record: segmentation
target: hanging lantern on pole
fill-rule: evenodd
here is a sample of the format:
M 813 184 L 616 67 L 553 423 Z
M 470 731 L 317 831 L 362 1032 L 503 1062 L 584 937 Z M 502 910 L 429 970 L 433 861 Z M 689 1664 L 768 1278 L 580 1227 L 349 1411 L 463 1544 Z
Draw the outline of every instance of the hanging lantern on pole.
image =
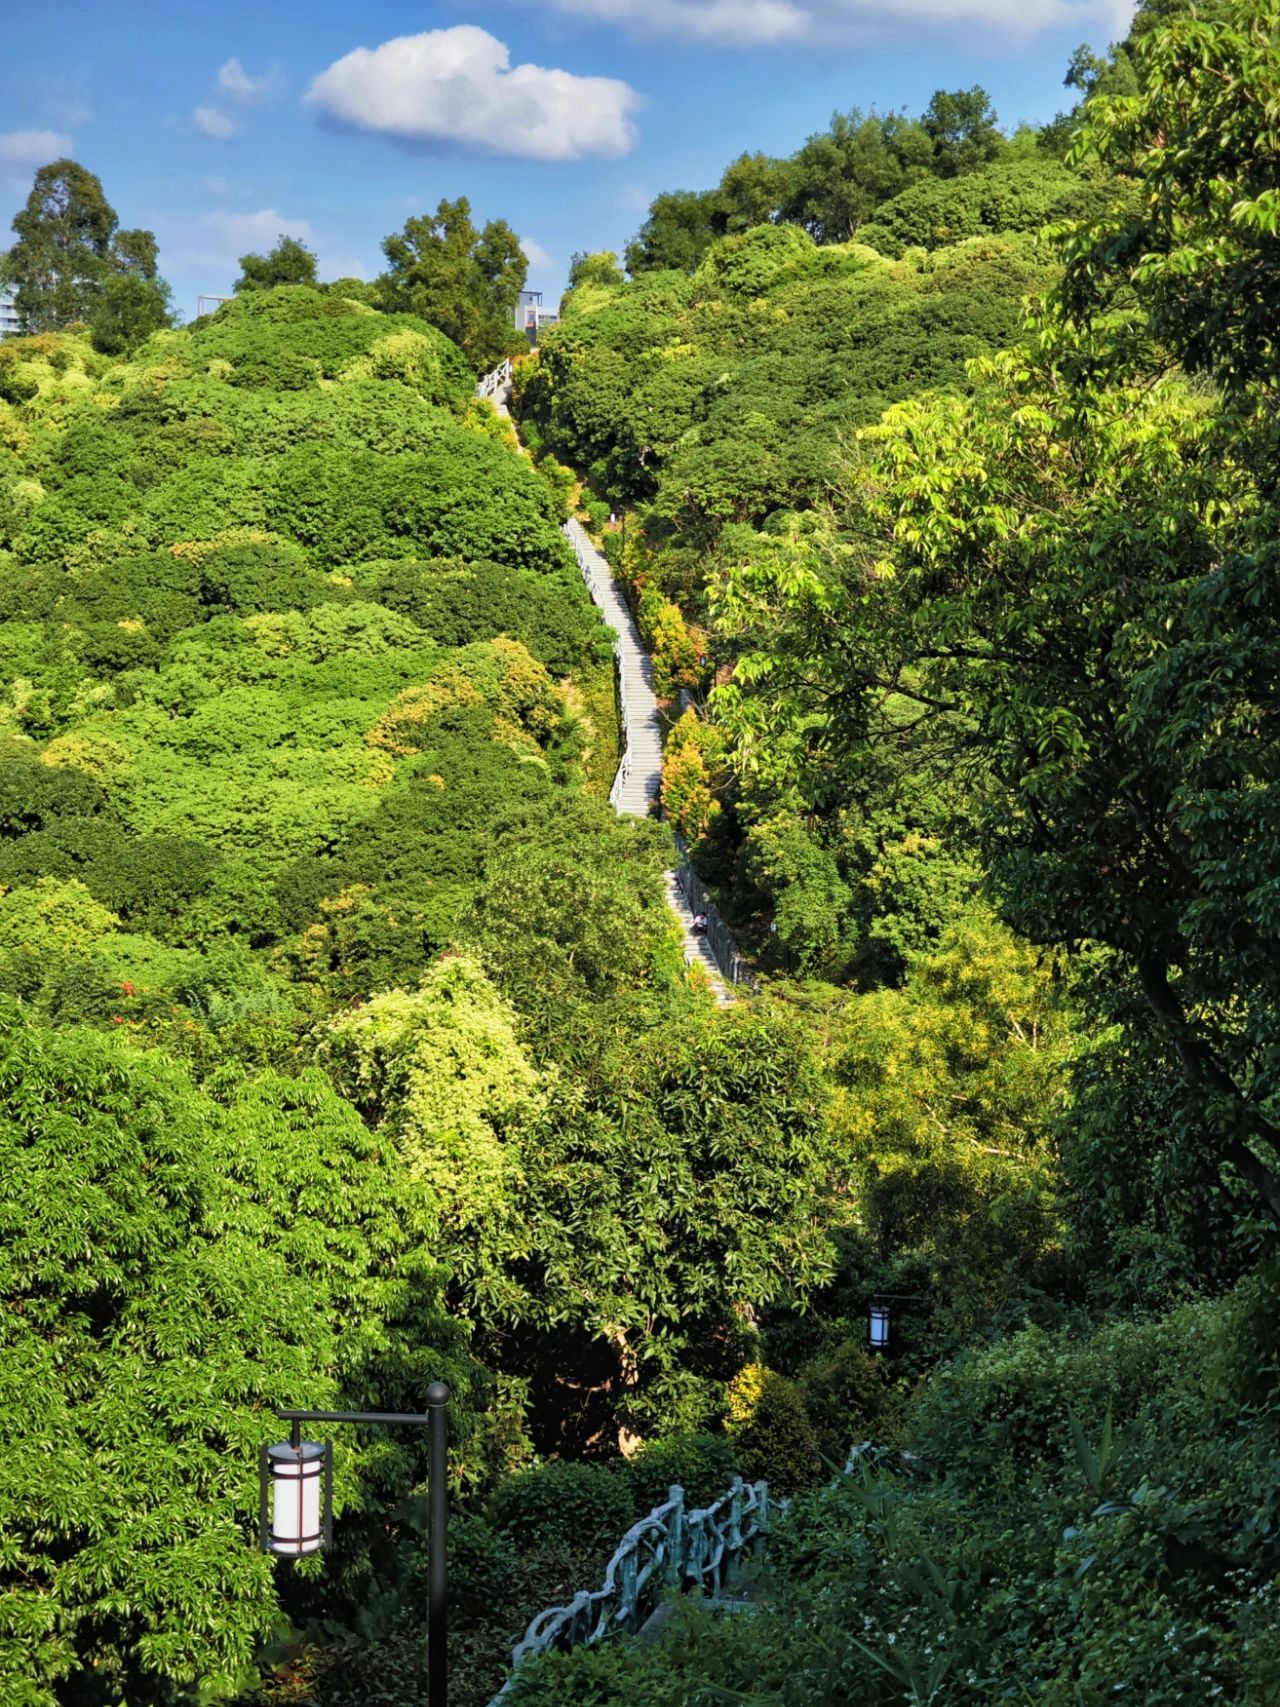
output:
M 322 1550 L 332 1539 L 332 1444 L 301 1440 L 299 1425 L 295 1423 L 292 1441 L 260 1448 L 260 1549 L 287 1557 L 300 1557 Z
M 869 1314 L 869 1344 L 872 1350 L 887 1350 L 890 1342 L 891 1316 L 889 1305 L 885 1302 L 871 1303 Z
M 428 1540 L 428 1707 L 447 1707 L 447 1640 L 448 1407 L 451 1393 L 446 1382 L 433 1382 L 426 1390 L 427 1413 L 279 1410 L 277 1416 L 291 1425 L 290 1442 L 260 1448 L 260 1546 L 263 1551 L 295 1559 L 324 1549 L 332 1541 L 332 1444 L 302 1440 L 303 1423 L 428 1426 L 429 1535 Z

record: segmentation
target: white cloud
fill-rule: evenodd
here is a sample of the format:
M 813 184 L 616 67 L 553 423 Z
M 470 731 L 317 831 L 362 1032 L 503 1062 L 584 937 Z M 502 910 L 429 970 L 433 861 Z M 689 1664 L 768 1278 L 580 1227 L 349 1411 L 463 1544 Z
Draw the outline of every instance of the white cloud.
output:
M 536 269 L 549 269 L 554 267 L 555 263 L 552 257 L 545 248 L 533 238 L 522 236 L 519 240 L 520 247 L 529 263 L 530 267 Z
M 265 208 L 252 212 L 236 212 L 221 210 L 205 214 L 199 222 L 201 229 L 213 239 L 211 247 L 223 255 L 236 257 L 245 252 L 258 252 L 274 248 L 281 235 L 291 236 L 313 247 L 315 241 L 312 227 L 306 219 L 283 216 L 273 208 Z
M 70 155 L 74 147 L 74 139 L 67 134 L 50 130 L 22 130 L 0 134 L 0 160 L 21 164 L 41 166 Z
M 279 79 L 275 72 L 258 77 L 251 76 L 245 71 L 238 58 L 232 57 L 220 67 L 216 80 L 216 88 L 229 97 L 245 104 L 252 104 L 265 98 L 276 90 Z
M 1135 0 L 548 0 L 555 11 L 629 27 L 640 33 L 744 47 L 790 44 L 836 45 L 872 31 L 954 26 L 997 29 L 1024 39 L 1045 29 L 1075 26 L 1085 33 L 1100 29 L 1117 37 L 1125 32 L 1135 9 Z
M 225 140 L 237 134 L 239 128 L 232 119 L 217 109 L 206 106 L 198 106 L 193 110 L 192 119 L 196 127 L 207 136 L 219 140 Z
M 508 47 L 484 30 L 468 24 L 392 39 L 371 50 L 360 47 L 337 61 L 314 80 L 304 100 L 332 123 L 385 135 L 402 144 L 460 148 L 479 153 L 552 161 L 626 154 L 637 137 L 632 119 L 641 99 L 626 83 L 611 78 L 582 76 L 528 64 L 511 67 Z
M 239 133 L 242 126 L 223 109 L 228 101 L 244 107 L 255 105 L 276 92 L 280 84 L 279 74 L 274 70 L 258 78 L 247 73 L 238 58 L 232 56 L 219 68 L 215 80 L 215 100 L 222 99 L 222 105 L 203 104 L 193 108 L 192 120 L 197 129 L 213 139 L 225 140 Z

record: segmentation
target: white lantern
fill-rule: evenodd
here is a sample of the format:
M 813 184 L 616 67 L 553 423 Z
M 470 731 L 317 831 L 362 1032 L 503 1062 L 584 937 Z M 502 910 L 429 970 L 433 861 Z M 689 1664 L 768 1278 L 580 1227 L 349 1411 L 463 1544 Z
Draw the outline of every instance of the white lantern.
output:
M 292 1558 L 319 1551 L 331 1539 L 332 1479 L 331 1444 L 300 1440 L 262 1447 L 260 1459 L 261 1533 L 261 1549 Z
M 870 1305 L 869 1320 L 869 1342 L 871 1349 L 884 1350 L 888 1348 L 890 1340 L 890 1310 L 888 1305 L 883 1303 Z

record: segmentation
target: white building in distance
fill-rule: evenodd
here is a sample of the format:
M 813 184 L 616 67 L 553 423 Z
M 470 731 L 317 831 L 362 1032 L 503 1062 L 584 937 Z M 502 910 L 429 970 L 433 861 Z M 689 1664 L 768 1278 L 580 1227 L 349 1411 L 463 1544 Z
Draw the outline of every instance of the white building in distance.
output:
M 8 288 L 0 288 L 0 338 L 16 335 L 21 331 L 13 291 Z
M 543 307 L 543 292 L 525 289 L 521 291 L 514 312 L 514 324 L 517 330 L 525 334 L 531 346 L 536 346 L 539 332 L 544 327 L 556 324 L 559 318 L 558 310 Z

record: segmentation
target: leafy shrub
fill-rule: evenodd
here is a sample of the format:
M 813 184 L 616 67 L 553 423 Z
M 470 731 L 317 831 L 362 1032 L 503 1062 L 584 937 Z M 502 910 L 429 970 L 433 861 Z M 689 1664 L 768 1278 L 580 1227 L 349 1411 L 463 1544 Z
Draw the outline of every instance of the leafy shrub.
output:
M 870 1356 L 859 1339 L 849 1338 L 806 1365 L 799 1382 L 821 1455 L 829 1466 L 842 1467 L 850 1446 L 866 1440 L 881 1442 L 892 1423 L 895 1408 L 891 1394 L 886 1389 L 882 1366 Z
M 451 1616 L 455 1613 L 465 1622 L 475 1622 L 501 1607 L 510 1596 L 517 1573 L 517 1557 L 510 1537 L 482 1518 L 464 1515 L 452 1517 L 449 1526 L 449 1579 Z
M 735 1452 L 746 1480 L 767 1480 L 773 1493 L 790 1494 L 812 1486 L 821 1473 L 817 1439 L 800 1386 L 760 1364 L 750 1364 L 730 1383 L 728 1429 Z
M 509 1478 L 500 1484 L 489 1504 L 488 1520 L 521 1550 L 550 1546 L 599 1547 L 611 1551 L 634 1520 L 633 1492 L 625 1476 L 605 1466 L 567 1462 L 554 1462 Z
M 39 382 L 31 372 L 20 372 L 16 360 L 0 361 L 0 400 L 18 406 L 28 402 L 39 393 Z
M 96 780 L 75 769 L 45 765 L 25 755 L 31 750 L 19 748 L 20 756 L 0 758 L 0 837 L 20 836 L 46 827 L 62 817 L 88 818 L 106 810 L 107 794 Z
M 683 1488 L 688 1508 L 708 1505 L 726 1492 L 732 1479 L 740 1471 L 733 1442 L 721 1435 L 688 1433 L 660 1438 L 646 1444 L 642 1452 L 629 1464 L 629 1474 L 635 1490 L 637 1517 L 665 1501 L 669 1487 L 678 1484 Z

